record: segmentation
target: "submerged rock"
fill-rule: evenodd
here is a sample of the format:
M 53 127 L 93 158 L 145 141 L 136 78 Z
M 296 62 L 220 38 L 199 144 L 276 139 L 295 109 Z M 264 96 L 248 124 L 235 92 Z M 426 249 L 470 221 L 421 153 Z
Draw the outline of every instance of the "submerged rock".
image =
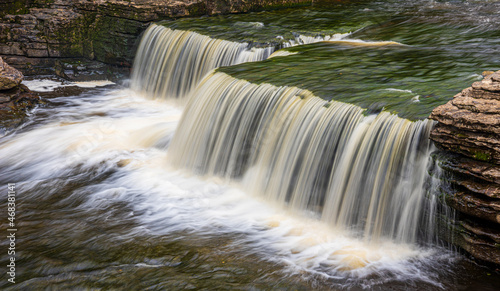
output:
M 19 85 L 23 79 L 23 74 L 3 61 L 2 57 L 0 57 L 0 90 L 6 90 L 11 89 Z

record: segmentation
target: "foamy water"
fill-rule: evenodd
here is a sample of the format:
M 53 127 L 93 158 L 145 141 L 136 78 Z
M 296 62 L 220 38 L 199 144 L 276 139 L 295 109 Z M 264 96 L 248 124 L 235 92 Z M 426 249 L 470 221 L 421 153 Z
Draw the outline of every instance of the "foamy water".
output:
M 71 82 L 42 79 L 34 79 L 32 80 L 24 80 L 22 83 L 27 86 L 30 90 L 38 92 L 49 92 L 53 91 L 57 88 L 72 86 L 76 86 L 82 88 L 89 88 L 102 87 L 115 84 L 116 83 L 106 80 L 87 81 Z

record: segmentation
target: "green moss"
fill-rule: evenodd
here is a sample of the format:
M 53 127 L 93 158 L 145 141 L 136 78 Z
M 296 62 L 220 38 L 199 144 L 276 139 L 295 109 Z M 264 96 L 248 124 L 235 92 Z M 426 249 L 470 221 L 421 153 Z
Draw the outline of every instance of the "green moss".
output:
M 309 6 L 313 4 L 313 1 L 304 1 L 296 2 L 288 1 L 290 2 L 285 1 L 284 3 L 282 2 L 273 2 L 263 7 L 251 7 L 249 11 L 269 10 L 275 10 L 287 8 L 298 7 L 302 7 Z
M 189 16 L 199 16 L 206 15 L 207 13 L 207 11 L 206 6 L 204 2 L 199 2 L 201 3 L 194 3 L 190 5 L 186 6 L 186 8 L 188 11 Z
M 473 153 L 473 155 L 474 159 L 482 161 L 487 161 L 491 160 L 491 156 L 490 154 L 486 152 L 481 152 L 477 151 Z
M 15 2 L 8 6 L 4 11 L 0 12 L 0 15 L 4 15 L 8 14 L 17 15 L 25 14 L 29 13 L 29 9 L 25 2 L 26 1 L 15 1 Z

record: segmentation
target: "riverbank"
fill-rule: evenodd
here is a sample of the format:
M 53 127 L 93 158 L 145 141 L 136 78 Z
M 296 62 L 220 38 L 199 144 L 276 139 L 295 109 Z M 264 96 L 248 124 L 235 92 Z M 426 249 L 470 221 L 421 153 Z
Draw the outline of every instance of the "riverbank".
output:
M 54 74 L 64 77 L 57 68 L 61 63 L 83 63 L 79 70 L 87 74 L 97 73 L 108 78 L 122 74 L 126 75 L 131 67 L 140 35 L 152 21 L 169 20 L 184 17 L 225 14 L 310 5 L 313 1 L 305 0 L 223 1 L 219 0 L 154 1 L 150 0 L 124 1 L 113 0 L 101 1 L 83 0 L 71 1 L 57 0 L 53 1 L 33 0 L 12 0 L 2 4 L 0 15 L 0 53 L 6 61 L 27 75 Z M 84 65 L 90 61 L 96 61 L 104 64 L 100 70 Z

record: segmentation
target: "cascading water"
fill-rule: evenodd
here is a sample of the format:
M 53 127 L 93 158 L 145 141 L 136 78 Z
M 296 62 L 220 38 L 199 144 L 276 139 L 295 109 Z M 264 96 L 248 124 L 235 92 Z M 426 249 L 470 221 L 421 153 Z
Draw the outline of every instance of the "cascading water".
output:
M 266 48 L 247 50 L 248 44 L 215 39 L 189 31 L 172 30 L 162 26 L 152 24 L 145 33 L 138 49 L 137 57 L 134 63 L 134 70 L 132 76 L 132 88 L 138 91 L 144 91 L 154 98 L 175 98 L 183 96 L 193 88 L 206 73 L 215 68 L 243 62 L 263 60 L 272 53 L 272 48 Z
M 193 94 L 185 110 L 169 150 L 169 162 L 176 167 L 190 169 L 200 174 L 217 175 L 229 178 L 242 178 L 245 186 L 250 192 L 301 210 L 312 209 L 327 222 L 338 226 L 363 230 L 365 238 L 377 239 L 383 236 L 397 239 L 402 242 L 415 242 L 424 199 L 423 184 L 431 145 L 428 138 L 432 124 L 429 120 L 412 122 L 384 112 L 376 116 L 363 117 L 363 109 L 356 106 L 333 101 L 328 102 L 314 96 L 311 92 L 294 87 L 277 87 L 267 84 L 257 85 L 233 78 L 222 73 L 215 73 L 207 77 Z
M 361 226 L 364 230 L 364 235 L 375 237 L 386 236 L 395 238 L 401 242 L 415 242 L 424 202 L 424 183 L 429 155 L 432 148 L 429 137 L 433 122 L 427 120 L 414 122 L 399 118 L 386 112 L 379 114 L 369 125 L 360 127 L 348 145 L 337 168 L 333 173 L 328 195 L 323 214 L 323 219 L 344 226 Z
M 135 60 L 131 80 L 131 86 L 135 91 L 144 92 L 147 96 L 155 98 L 177 98 L 185 96 L 194 89 L 206 74 L 215 68 L 249 62 L 265 60 L 276 50 L 277 46 L 269 46 L 261 48 L 253 47 L 249 44 L 216 39 L 190 31 L 174 30 L 160 25 L 152 24 L 146 31 L 139 46 Z M 284 43 L 280 46 L 287 47 L 333 39 L 340 39 L 347 34 L 337 34 L 332 36 L 314 37 L 299 35 L 294 39 Z

